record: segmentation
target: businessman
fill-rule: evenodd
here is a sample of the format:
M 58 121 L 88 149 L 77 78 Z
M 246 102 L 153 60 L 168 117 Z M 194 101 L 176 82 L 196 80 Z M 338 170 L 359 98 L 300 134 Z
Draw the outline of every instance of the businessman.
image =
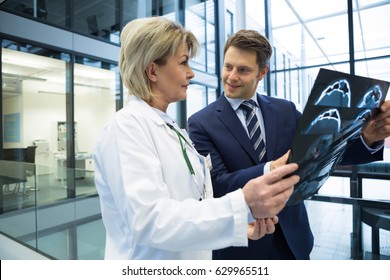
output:
M 212 179 L 215 197 L 220 197 L 226 194 L 244 186 L 247 181 L 267 172 L 280 165 L 286 164 L 289 150 L 301 115 L 292 102 L 258 94 L 256 90 L 259 82 L 267 75 L 269 60 L 272 54 L 272 48 L 267 39 L 256 31 L 242 30 L 229 37 L 224 48 L 224 61 L 222 75 L 224 94 L 213 103 L 191 116 L 188 121 L 189 134 L 197 150 L 204 155 L 210 155 L 212 164 Z M 313 244 L 313 237 L 304 203 L 285 208 L 279 215 L 279 222 L 274 233 L 267 235 L 256 241 L 249 241 L 249 247 L 231 247 L 213 252 L 213 259 L 309 259 Z M 350 147 L 345 156 L 344 164 L 362 163 L 383 159 L 383 140 L 390 135 L 390 101 L 381 105 L 381 112 L 378 117 L 367 125 L 362 134 Z

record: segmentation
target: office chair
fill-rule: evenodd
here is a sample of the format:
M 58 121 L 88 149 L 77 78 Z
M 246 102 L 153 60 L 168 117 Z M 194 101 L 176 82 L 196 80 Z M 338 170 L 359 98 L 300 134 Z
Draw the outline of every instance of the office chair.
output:
M 10 186 L 11 184 L 15 184 L 13 191 L 16 194 L 21 194 L 26 195 L 26 187 L 27 177 L 35 175 L 35 154 L 36 146 L 29 146 L 26 148 L 12 148 L 3 150 L 4 160 L 9 161 L 30 163 L 28 164 L 19 165 L 15 168 L 18 170 L 14 170 L 12 176 L 6 177 L 5 176 L 3 180 L 5 184 L 5 191 L 11 191 Z M 33 188 L 29 190 L 34 190 Z
M 35 175 L 36 173 L 35 157 L 36 151 L 37 146 L 29 146 L 25 149 L 24 158 L 24 162 L 29 163 L 31 164 L 26 165 L 25 172 L 27 177 L 30 177 Z M 38 191 L 39 189 L 35 187 L 28 187 L 25 185 L 27 181 L 27 179 L 26 177 L 26 182 L 23 182 L 23 186 L 22 193 L 25 194 L 27 190 L 34 191 Z

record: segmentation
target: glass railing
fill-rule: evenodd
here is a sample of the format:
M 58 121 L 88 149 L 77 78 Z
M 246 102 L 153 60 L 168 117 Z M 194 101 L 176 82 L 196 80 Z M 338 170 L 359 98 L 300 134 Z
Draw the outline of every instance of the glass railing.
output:
M 0 199 L 2 212 L 0 216 L 0 231 L 20 242 L 55 259 L 103 259 L 105 233 L 101 218 L 99 201 L 93 179 L 93 171 L 78 169 L 74 169 L 76 176 L 73 185 L 76 193 L 75 197 L 70 198 L 66 178 L 59 176 L 68 172 L 67 168 L 60 169 L 56 166 L 42 166 L 29 163 L 6 161 L 0 161 L 0 180 L 2 187 L 0 194 Z

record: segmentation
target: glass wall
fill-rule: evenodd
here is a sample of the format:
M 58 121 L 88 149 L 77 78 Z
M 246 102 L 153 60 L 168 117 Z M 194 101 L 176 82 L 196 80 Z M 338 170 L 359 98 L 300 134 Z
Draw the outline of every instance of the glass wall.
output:
M 113 0 L 80 0 L 76 1 L 73 1 L 73 29 L 77 32 L 79 32 L 92 35 L 114 43 L 119 43 L 120 19 L 120 12 L 119 1 Z
M 6 0 L 1 6 L 4 8 L 20 14 L 26 16 L 34 18 L 38 20 L 42 21 L 59 26 L 66 27 L 70 27 L 70 1 L 66 0 L 46 1 L 48 0 Z
M 353 5 L 354 35 L 354 39 L 355 59 L 358 60 L 376 57 L 389 56 L 390 50 L 390 36 L 388 30 L 389 23 L 387 19 L 390 12 L 390 5 L 389 1 L 373 0 L 360 0 L 356 1 L 352 1 Z M 384 69 L 380 70 L 388 75 L 381 76 L 389 80 L 390 75 L 390 66 L 383 62 Z M 371 70 L 377 71 L 380 69 L 371 68 L 367 68 L 366 73 L 361 72 L 362 75 L 372 75 Z
M 33 185 L 38 190 L 35 197 L 28 187 L 21 205 L 12 185 L 9 192 L 3 193 L 3 203 L 5 212 L 13 209 L 30 207 L 36 204 L 42 205 L 66 198 L 76 196 L 68 191 L 76 186 L 76 195 L 96 193 L 93 181 L 93 169 L 92 152 L 97 138 L 104 125 L 117 109 L 117 103 L 120 96 L 119 77 L 117 66 L 113 64 L 77 56 L 75 64 L 69 54 L 32 45 L 4 39 L 2 43 L 2 91 L 3 147 L 4 151 L 16 148 L 21 149 L 30 146 L 36 146 L 34 163 L 36 167 L 34 176 L 27 177 L 27 185 Z M 71 176 L 73 168 L 68 161 L 74 157 L 75 176 Z M 74 118 L 74 128 L 68 122 Z M 74 134 L 70 133 L 70 129 L 74 129 Z
M 190 116 L 206 106 L 210 103 L 216 100 L 216 89 L 214 88 L 204 86 L 196 84 L 192 84 L 189 88 L 187 92 L 187 115 Z
M 198 39 L 201 46 L 200 54 L 193 60 L 192 67 L 202 71 L 214 74 L 216 70 L 215 63 L 216 52 L 215 37 L 214 1 L 207 1 L 193 0 L 191 1 L 186 1 L 185 12 L 185 21 L 184 25 L 193 32 Z
M 76 62 L 74 70 L 74 116 L 76 127 L 75 145 L 76 189 L 77 196 L 81 194 L 89 194 L 95 191 L 93 179 L 93 175 L 94 167 L 92 158 L 92 154 L 97 138 L 107 122 L 114 114 L 116 110 L 116 102 L 120 95 L 120 92 L 117 83 L 119 72 L 116 65 L 82 57 L 76 57 Z
M 119 43 L 119 34 L 121 18 L 121 12 L 120 1 L 112 0 L 79 0 L 75 1 L 65 0 L 50 1 L 44 0 L 8 0 L 1 4 L 2 8 L 52 25 L 74 30 L 76 32 L 95 37 L 107 41 L 115 43 Z
M 216 79 L 213 79 L 217 73 L 216 60 L 217 53 L 216 36 L 215 9 L 214 1 L 190 0 L 192 1 L 185 1 L 185 19 L 184 26 L 193 32 L 199 41 L 201 47 L 198 54 L 191 62 L 191 67 L 196 70 L 195 77 L 192 81 L 187 93 L 185 115 L 182 119 L 183 127 L 185 127 L 185 123 L 189 116 L 206 106 L 217 98 L 217 92 L 216 90 L 218 82 Z
M 348 23 L 347 10 L 347 1 L 291 1 L 278 0 L 274 1 L 269 1 L 272 43 L 275 49 L 273 60 L 272 70 L 274 70 L 271 94 L 278 97 L 290 99 L 291 95 L 295 96 L 294 101 L 298 108 L 302 110 L 310 93 L 311 86 L 318 72 L 318 67 L 314 68 L 309 68 L 310 66 L 325 65 L 331 65 L 330 69 L 342 71 L 349 70 L 340 66 L 339 63 L 349 61 Z M 297 68 L 300 70 L 294 74 L 288 72 Z
M 271 80 L 270 95 L 291 100 L 297 105 L 298 110 L 303 111 L 315 79 L 320 68 L 324 68 L 389 81 L 390 75 L 389 59 L 390 37 L 387 32 L 388 26 L 387 15 L 390 11 L 390 1 L 352 1 L 352 10 L 348 6 L 348 1 L 322 1 L 276 0 L 266 2 L 269 8 L 270 38 L 274 48 L 274 54 L 271 66 Z M 327 243 L 331 244 L 338 243 L 338 249 L 345 248 L 345 256 L 357 257 L 355 253 L 349 250 L 351 244 L 359 246 L 355 243 L 358 238 L 361 225 L 357 224 L 358 212 L 359 207 L 346 205 L 332 206 L 336 203 L 348 203 L 348 200 L 339 200 L 334 197 L 343 198 L 362 198 L 366 200 L 388 200 L 390 193 L 388 178 L 381 175 L 388 174 L 390 159 L 389 137 L 385 142 L 384 161 L 381 161 L 355 167 L 343 167 L 347 172 L 353 170 L 352 177 L 332 176 L 317 193 L 334 203 L 307 202 L 312 228 L 317 231 L 316 222 L 314 213 L 319 214 L 324 218 L 336 208 L 335 215 L 348 215 L 346 221 L 353 220 L 353 224 L 343 225 L 343 230 L 335 221 L 320 221 L 338 234 L 339 238 L 332 236 L 322 229 L 315 233 L 317 247 Z M 367 241 L 370 237 L 368 228 L 363 226 L 364 250 L 371 250 L 367 246 Z M 380 238 L 382 244 L 388 244 L 388 232 L 382 230 Z M 337 258 L 337 252 L 329 252 L 329 259 Z M 388 250 L 382 248 L 382 254 L 389 255 Z
M 387 18 L 390 11 L 390 5 L 389 1 L 370 0 L 361 0 L 357 1 L 353 1 L 353 5 L 354 11 L 353 15 L 354 25 L 354 56 L 356 60 L 355 67 L 355 74 L 383 80 L 390 81 L 390 35 L 388 31 L 388 22 Z M 390 163 L 390 138 L 388 138 L 385 143 L 385 157 L 384 161 Z M 390 100 L 390 96 L 388 92 L 386 100 Z
M 34 163 L 36 164 L 35 174 L 26 178 L 37 190 L 41 184 L 46 186 L 57 180 L 58 176 L 55 163 L 55 152 L 66 147 L 66 140 L 60 143 L 57 132 L 57 120 L 66 120 L 66 66 L 71 59 L 68 54 L 31 45 L 3 39 L 2 44 L 2 79 L 3 85 L 2 89 L 3 133 L 3 150 L 14 148 L 22 149 L 31 146 L 36 146 Z M 4 211 L 12 210 L 13 202 L 16 197 L 14 193 L 4 193 Z M 30 207 L 35 204 L 34 196 L 26 193 L 23 200 L 23 207 Z M 44 204 L 49 197 L 42 195 L 38 202 Z M 61 197 L 66 197 L 66 193 L 62 191 Z
M 349 63 L 350 59 L 350 37 L 348 21 L 348 12 L 347 1 L 293 1 L 276 0 L 268 2 L 270 10 L 271 34 L 272 42 L 275 49 L 273 65 L 274 79 L 272 95 L 289 99 L 290 91 L 298 93 L 293 101 L 297 103 L 298 107 L 303 109 L 312 85 L 320 67 L 349 73 L 351 67 Z M 355 74 L 389 81 L 390 73 L 390 68 L 386 62 L 389 52 L 390 38 L 387 34 L 387 28 L 385 16 L 390 10 L 390 4 L 386 1 L 353 1 L 353 38 L 354 60 Z M 291 75 L 285 72 L 299 70 L 299 75 Z M 383 16 L 383 20 L 378 19 Z

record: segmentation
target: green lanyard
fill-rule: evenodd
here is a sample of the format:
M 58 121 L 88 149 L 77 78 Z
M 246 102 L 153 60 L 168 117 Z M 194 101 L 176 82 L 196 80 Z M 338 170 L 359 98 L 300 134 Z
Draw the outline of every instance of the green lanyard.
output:
M 185 160 L 190 173 L 193 175 L 195 175 L 195 173 L 191 163 L 188 157 L 185 146 L 184 145 L 182 140 L 184 140 L 188 145 L 188 142 L 186 138 L 176 129 L 171 124 L 167 123 L 166 123 L 168 127 L 174 131 L 177 134 L 180 144 L 183 156 Z

